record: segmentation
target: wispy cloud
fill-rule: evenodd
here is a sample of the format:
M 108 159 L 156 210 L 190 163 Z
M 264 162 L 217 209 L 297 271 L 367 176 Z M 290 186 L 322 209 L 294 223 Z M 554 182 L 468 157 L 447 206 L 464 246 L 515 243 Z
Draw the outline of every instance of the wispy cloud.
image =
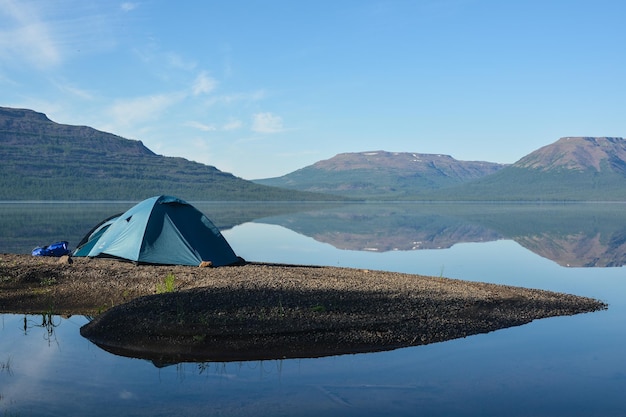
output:
M 199 130 L 207 132 L 210 131 L 216 131 L 217 129 L 214 125 L 210 124 L 206 124 L 195 121 L 190 121 L 185 123 L 185 126 L 193 128 Z
M 128 126 L 136 125 L 147 121 L 156 119 L 167 109 L 184 99 L 184 95 L 177 93 L 171 94 L 158 94 L 117 101 L 109 108 L 107 112 L 112 119 L 115 125 Z
M 0 32 L 0 58 L 6 61 L 15 59 L 24 60 L 41 68 L 58 65 L 61 61 L 61 55 L 56 45 L 49 27 L 41 18 L 36 7 L 22 1 L 0 0 L 0 16 L 5 17 L 0 19 L 0 24 L 3 28 Z
M 0 84 L 4 84 L 9 85 L 13 87 L 17 86 L 18 84 L 15 80 L 9 77 L 1 71 L 0 72 Z
M 138 3 L 129 2 L 125 2 L 120 5 L 120 9 L 125 12 L 129 12 L 135 9 L 139 6 Z
M 208 94 L 212 92 L 217 86 L 217 82 L 214 78 L 210 77 L 206 71 L 202 71 L 196 78 L 193 84 L 192 91 L 193 95 Z
M 71 96 L 85 100 L 93 100 L 94 94 L 87 90 L 79 88 L 71 84 L 64 82 L 55 82 L 56 87 L 63 93 Z
M 269 112 L 264 112 L 262 113 L 257 113 L 253 115 L 252 131 L 259 133 L 278 133 L 284 131 L 284 128 L 282 118 L 273 114 Z
M 242 128 L 244 124 L 239 120 L 233 119 L 221 125 L 217 126 L 214 124 L 208 124 L 195 121 L 189 121 L 184 125 L 201 131 L 207 132 L 214 131 L 222 131 L 224 132 L 229 131 L 233 131 Z
M 266 94 L 265 90 L 257 90 L 252 92 L 246 93 L 235 93 L 220 95 L 216 95 L 212 96 L 206 100 L 205 104 L 210 105 L 228 105 L 241 102 L 254 102 L 259 101 L 265 98 L 267 94 Z
M 188 87 L 177 91 L 166 93 L 157 93 L 149 95 L 116 100 L 106 111 L 110 121 L 107 128 L 119 131 L 124 131 L 142 129 L 147 127 L 146 122 L 153 123 L 166 111 L 176 111 L 171 108 L 182 106 L 197 102 L 200 95 L 210 94 L 216 87 L 217 81 L 202 70 L 190 83 Z M 230 121 L 221 126 L 203 121 L 193 120 L 184 123 L 184 126 L 205 132 L 234 129 L 241 125 Z M 74 92 L 79 93 L 80 89 Z
M 0 59 L 4 64 L 19 66 L 31 66 L 41 70 L 58 67 L 66 63 L 67 58 L 78 52 L 93 54 L 116 47 L 119 35 L 114 28 L 113 22 L 119 25 L 120 16 L 110 12 L 110 8 L 99 3 L 93 4 L 89 2 L 64 2 L 60 5 L 55 2 L 44 2 L 28 0 L 0 0 Z
M 233 119 L 226 123 L 222 126 L 222 130 L 227 131 L 231 131 L 236 130 L 242 128 L 243 124 L 240 120 L 237 120 Z
M 189 60 L 184 58 L 179 54 L 174 52 L 170 52 L 165 54 L 166 63 L 169 67 L 179 69 L 190 71 L 196 68 L 197 64 L 195 61 Z

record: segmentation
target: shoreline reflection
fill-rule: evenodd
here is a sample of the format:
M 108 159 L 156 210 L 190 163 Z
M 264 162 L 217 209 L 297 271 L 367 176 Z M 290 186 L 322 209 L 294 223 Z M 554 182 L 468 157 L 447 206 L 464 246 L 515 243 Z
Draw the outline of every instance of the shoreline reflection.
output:
M 433 249 L 447 249 L 459 243 L 489 242 L 499 240 L 512 240 L 536 254 L 565 267 L 619 267 L 626 264 L 626 211 L 622 204 L 441 204 L 378 204 L 353 204 L 340 207 L 286 214 L 259 219 L 254 222 L 281 226 L 341 250 L 385 252 Z

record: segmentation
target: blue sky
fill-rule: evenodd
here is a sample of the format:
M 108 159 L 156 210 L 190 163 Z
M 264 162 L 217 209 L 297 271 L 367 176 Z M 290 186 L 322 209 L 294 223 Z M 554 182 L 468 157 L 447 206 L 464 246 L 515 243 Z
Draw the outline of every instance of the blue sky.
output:
M 41 111 L 58 123 L 86 125 L 142 142 L 156 153 L 195 160 L 248 179 L 279 176 L 342 152 L 379 150 L 450 154 L 457 159 L 510 163 L 564 136 L 626 136 L 626 32 L 624 28 L 626 0 L 352 0 L 180 1 L 0 0 L 0 105 Z

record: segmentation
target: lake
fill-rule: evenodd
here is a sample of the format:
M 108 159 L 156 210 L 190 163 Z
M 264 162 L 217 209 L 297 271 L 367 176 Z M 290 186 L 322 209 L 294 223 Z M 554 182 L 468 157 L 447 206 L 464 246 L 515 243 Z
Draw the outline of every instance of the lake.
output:
M 623 356 L 626 339 L 626 212 L 624 204 L 479 204 L 397 203 L 329 204 L 194 202 L 221 230 L 237 254 L 250 261 L 322 265 L 387 270 L 545 289 L 596 298 L 609 303 L 608 311 L 538 320 L 529 324 L 446 342 L 385 352 L 303 359 L 218 363 L 181 363 L 167 366 L 107 353 L 80 336 L 79 330 L 89 317 L 11 314 L 0 315 L 0 416 L 168 416 L 172 415 L 267 416 L 626 416 L 626 361 Z M 0 253 L 29 253 L 35 247 L 66 239 L 72 248 L 100 220 L 131 207 L 133 203 L 5 203 L 0 203 Z

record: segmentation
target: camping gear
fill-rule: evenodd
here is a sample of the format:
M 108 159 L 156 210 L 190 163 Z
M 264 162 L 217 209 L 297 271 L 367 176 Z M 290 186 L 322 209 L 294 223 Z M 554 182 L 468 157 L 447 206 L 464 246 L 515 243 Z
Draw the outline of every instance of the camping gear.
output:
M 59 241 L 61 242 L 56 242 L 50 245 L 33 249 L 32 254 L 34 256 L 44 256 L 59 257 L 70 254 L 70 250 L 68 248 L 68 241 Z
M 83 238 L 79 243 L 73 254 L 75 256 L 86 257 L 93 248 L 98 241 L 100 236 L 107 230 L 109 226 L 119 218 L 123 213 L 119 213 L 105 219 L 92 228 Z
M 106 219 L 92 229 L 79 244 L 73 254 L 75 256 L 100 257 L 112 257 L 124 259 L 139 263 L 174 265 L 198 265 L 204 262 L 211 262 L 212 266 L 222 266 L 236 263 L 240 261 L 215 225 L 204 215 L 189 203 L 175 197 L 162 195 L 149 198 L 139 203 L 120 215 Z

